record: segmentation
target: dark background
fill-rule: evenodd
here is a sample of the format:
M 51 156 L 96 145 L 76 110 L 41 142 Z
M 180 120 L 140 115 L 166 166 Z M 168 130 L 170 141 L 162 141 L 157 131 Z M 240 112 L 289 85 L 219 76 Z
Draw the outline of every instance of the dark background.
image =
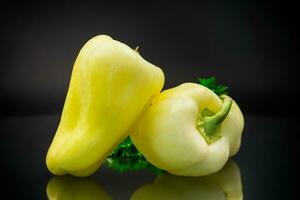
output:
M 1 41 L 0 54 L 1 65 L 0 72 L 1 76 L 0 87 L 1 115 L 18 115 L 56 113 L 61 111 L 68 86 L 73 63 L 81 47 L 92 37 L 99 34 L 107 34 L 118 40 L 123 42 L 134 48 L 138 46 L 143 57 L 154 64 L 160 66 L 165 73 L 166 79 L 165 88 L 172 87 L 184 82 L 190 81 L 195 82 L 197 77 L 216 76 L 220 83 L 230 86 L 230 93 L 239 103 L 243 111 L 248 114 L 279 115 L 293 115 L 293 105 L 300 84 L 296 84 L 296 65 L 292 61 L 296 53 L 292 49 L 292 28 L 295 20 L 292 15 L 296 8 L 290 2 L 246 1 L 213 1 L 192 4 L 186 1 L 177 3 L 170 1 L 146 3 L 141 1 L 134 3 L 125 2 L 121 3 L 109 3 L 109 1 L 97 1 L 93 2 L 83 1 L 77 3 L 70 1 L 29 2 L 19 3 L 9 1 L 2 3 L 0 13 Z
M 105 1 L 85 1 L 77 2 L 69 1 L 29 2 L 3 1 L 0 5 L 0 102 L 1 109 L 0 118 L 0 160 L 1 179 L 5 186 L 1 188 L 13 199 L 46 199 L 45 187 L 52 176 L 45 166 L 45 156 L 58 124 L 69 82 L 73 63 L 81 47 L 92 37 L 99 34 L 107 34 L 133 48 L 140 46 L 140 52 L 145 59 L 163 69 L 166 79 L 165 88 L 173 87 L 187 81 L 196 82 L 198 77 L 216 76 L 220 83 L 230 86 L 230 94 L 237 101 L 245 115 L 245 127 L 241 150 L 235 158 L 241 170 L 245 199 L 292 199 L 298 166 L 294 161 L 299 157 L 296 152 L 298 137 L 296 124 L 293 119 L 297 117 L 297 94 L 299 90 L 296 56 L 298 51 L 295 47 L 294 40 L 296 33 L 293 29 L 297 26 L 297 7 L 288 1 L 281 2 L 269 1 L 217 1 L 213 0 L 194 4 L 185 1 L 176 3 L 172 1 L 146 3 L 141 1 L 134 3 L 125 2 L 121 3 Z M 95 174 L 95 178 L 117 199 L 128 199 L 134 190 L 146 182 L 151 182 L 154 176 L 146 172 L 116 174 L 103 168 Z

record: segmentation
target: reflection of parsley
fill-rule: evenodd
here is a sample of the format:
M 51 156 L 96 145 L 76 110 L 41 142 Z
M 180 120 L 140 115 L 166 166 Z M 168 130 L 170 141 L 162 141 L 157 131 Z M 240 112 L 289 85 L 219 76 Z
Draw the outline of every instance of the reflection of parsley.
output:
M 224 94 L 228 94 L 228 87 L 223 85 L 217 84 L 216 81 L 216 77 L 211 77 L 207 78 L 198 78 L 199 83 L 204 86 L 208 88 L 213 91 L 213 92 L 219 96 L 223 95 Z
M 124 141 L 117 146 L 112 153 L 107 159 L 107 163 L 108 167 L 115 170 L 119 172 L 130 171 L 135 171 L 143 169 L 147 169 L 155 173 L 156 174 L 160 174 L 164 171 L 157 168 L 148 162 L 145 158 L 136 148 L 129 137 L 127 137 Z
M 118 145 L 108 157 L 106 160 L 106 162 L 109 168 L 115 170 L 119 172 L 132 171 L 137 171 L 142 169 L 146 169 L 151 171 L 156 174 L 160 174 L 164 173 L 164 171 L 160 169 L 157 168 L 148 162 L 144 156 L 138 151 L 132 142 L 129 136 L 123 141 L 123 142 Z M 200 78 L 198 79 L 200 84 L 208 88 L 218 95 L 219 96 L 223 95 L 228 93 L 228 87 L 223 85 L 218 85 L 216 82 L 216 78 L 214 77 L 210 77 L 208 78 Z

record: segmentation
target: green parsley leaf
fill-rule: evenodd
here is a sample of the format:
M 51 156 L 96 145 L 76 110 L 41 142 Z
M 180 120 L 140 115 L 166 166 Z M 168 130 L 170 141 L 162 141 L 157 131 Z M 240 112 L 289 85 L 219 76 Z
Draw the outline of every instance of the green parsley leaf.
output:
M 145 169 L 149 170 L 158 175 L 163 173 L 164 171 L 160 169 L 157 168 L 148 162 L 144 156 L 138 151 L 132 142 L 130 137 L 128 136 L 125 140 L 116 147 L 111 154 L 106 160 L 106 162 L 109 168 L 119 172 L 132 171 L 136 171 L 140 170 Z
M 217 84 L 216 79 L 216 77 L 212 76 L 214 77 L 204 78 L 198 78 L 199 83 L 204 86 L 208 88 L 213 91 L 213 92 L 219 96 L 223 95 L 224 94 L 228 94 L 228 87 L 220 84 Z

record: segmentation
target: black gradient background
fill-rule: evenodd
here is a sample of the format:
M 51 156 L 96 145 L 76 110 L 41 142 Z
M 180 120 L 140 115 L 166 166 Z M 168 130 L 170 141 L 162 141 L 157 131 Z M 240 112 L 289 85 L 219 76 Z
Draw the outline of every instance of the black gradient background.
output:
M 79 3 L 58 1 L 30 3 L 26 1 L 22 3 L 12 3 L 8 2 L 1 6 L 0 18 L 1 28 L 1 51 L 0 55 L 1 65 L 0 78 L 2 115 L 24 114 L 56 113 L 61 111 L 66 93 L 74 60 L 83 44 L 92 37 L 99 34 L 107 34 L 118 40 L 123 42 L 134 48 L 138 46 L 143 57 L 149 61 L 161 67 L 166 75 L 166 89 L 188 81 L 195 82 L 197 77 L 216 76 L 221 83 L 230 86 L 230 93 L 239 103 L 244 112 L 253 114 L 292 115 L 291 109 L 282 105 L 289 104 L 299 89 L 299 84 L 292 84 L 296 79 L 296 66 L 292 61 L 296 52 L 291 51 L 293 18 L 288 14 L 294 12 L 291 4 L 274 3 L 258 1 L 217 1 L 213 0 L 196 4 L 185 2 L 174 3 L 168 2 L 138 3 L 113 3 L 97 1 L 93 2 L 81 1 Z
M 196 3 L 167 1 L 147 3 L 142 1 L 132 3 L 125 1 L 121 3 L 106 1 L 71 1 L 25 2 L 5 1 L 0 4 L 0 67 L 1 143 L 2 155 L 1 166 L 8 190 L 19 197 L 17 191 L 22 191 L 28 199 L 36 187 L 44 187 L 50 175 L 45 168 L 43 159 L 58 123 L 68 86 L 73 63 L 81 47 L 92 37 L 99 34 L 107 34 L 133 48 L 139 46 L 140 53 L 147 60 L 163 69 L 166 78 L 165 89 L 176 86 L 184 82 L 196 82 L 198 77 L 216 76 L 219 82 L 229 86 L 231 95 L 239 104 L 246 117 L 246 122 L 244 146 L 237 159 L 242 166 L 247 177 L 251 177 L 249 185 L 257 185 L 258 188 L 245 188 L 250 198 L 257 191 L 264 194 L 261 199 L 269 199 L 283 198 L 291 194 L 295 166 L 293 162 L 296 148 L 296 139 L 293 120 L 297 115 L 297 94 L 299 90 L 296 56 L 298 51 L 294 46 L 296 19 L 296 7 L 289 2 L 259 1 L 219 1 L 213 0 Z M 25 183 L 20 180 L 30 177 L 29 171 L 35 172 L 34 183 L 28 180 L 25 189 L 21 189 Z M 272 177 L 270 181 L 255 183 L 256 174 L 262 180 Z M 279 172 L 280 176 L 271 177 L 273 173 Z M 253 167 L 252 171 L 246 171 L 249 165 Z M 271 170 L 266 175 L 262 170 Z M 279 195 L 273 192 L 283 190 Z M 282 185 L 275 182 L 284 182 Z M 40 197 L 39 193 L 34 197 Z

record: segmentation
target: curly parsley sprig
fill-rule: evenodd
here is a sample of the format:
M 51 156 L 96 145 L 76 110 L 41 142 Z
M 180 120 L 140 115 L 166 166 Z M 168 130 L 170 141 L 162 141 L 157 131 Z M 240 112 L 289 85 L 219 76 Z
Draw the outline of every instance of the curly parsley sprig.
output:
M 119 172 L 132 171 L 137 171 L 142 169 L 146 169 L 151 171 L 156 174 L 160 174 L 163 173 L 163 170 L 157 168 L 148 162 L 144 156 L 138 151 L 132 142 L 130 137 L 128 136 L 125 140 L 116 147 L 110 156 L 108 156 L 107 160 L 107 164 L 109 168 L 115 170 Z
M 208 88 L 213 91 L 213 92 L 219 96 L 223 95 L 224 94 L 228 94 L 229 87 L 228 89 L 228 87 L 224 85 L 218 84 L 217 83 L 216 77 L 212 76 L 214 77 L 204 78 L 198 78 L 199 84 L 200 84 Z

